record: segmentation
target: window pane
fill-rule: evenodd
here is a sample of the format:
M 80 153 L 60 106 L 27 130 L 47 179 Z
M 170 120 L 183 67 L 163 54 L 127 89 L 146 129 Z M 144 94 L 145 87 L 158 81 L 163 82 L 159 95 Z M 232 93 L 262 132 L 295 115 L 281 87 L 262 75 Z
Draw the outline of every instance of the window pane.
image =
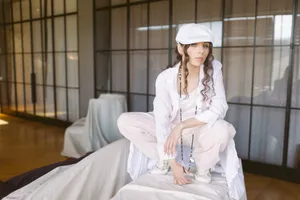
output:
M 174 26 L 172 26 L 172 40 L 173 48 L 175 48 L 177 44 L 176 43 L 175 38 L 178 31 L 180 27 L 184 24 L 190 23 L 194 23 L 196 21 L 195 16 L 195 0 L 184 0 L 186 1 L 178 0 L 173 0 L 173 22 Z
M 41 37 L 41 26 L 40 22 L 42 21 L 34 21 L 32 22 L 33 36 L 32 34 L 33 40 L 33 51 L 36 52 L 42 52 Z M 48 38 L 49 36 L 51 34 L 48 34 Z
M 256 48 L 255 70 L 254 81 L 254 97 L 253 102 L 256 104 L 272 105 L 281 106 L 286 106 L 286 95 L 288 75 L 287 70 L 288 65 L 289 61 L 289 47 L 274 47 L 272 48 Z
M 51 85 L 52 87 L 53 83 L 53 55 L 52 53 L 48 53 L 45 60 L 44 61 L 46 64 L 46 66 L 44 78 L 46 78 L 45 82 L 47 86 L 48 85 Z
M 147 6 L 146 4 L 142 4 L 142 5 L 131 6 L 130 9 L 131 14 L 130 15 L 130 48 L 133 49 L 146 49 L 147 47 Z
M 149 32 L 149 44 L 150 48 L 168 48 L 169 34 L 169 2 L 167 1 L 164 1 L 160 2 L 150 3 L 150 19 Z
M 234 105 L 230 104 L 229 107 L 225 120 L 232 124 L 235 128 L 237 133 L 234 138 L 238 155 L 239 157 L 244 159 L 248 159 L 249 143 L 249 134 L 250 114 L 250 106 L 246 106 Z
M 79 74 L 78 73 L 78 53 L 67 53 L 67 63 L 68 67 L 67 70 L 68 80 L 68 86 L 71 87 L 78 87 L 79 83 L 78 78 Z
M 96 20 L 95 18 L 96 33 L 95 37 L 96 45 L 96 50 L 107 50 L 111 47 L 109 47 L 110 43 L 110 33 L 109 26 L 110 28 L 109 21 L 109 10 L 105 10 L 103 11 L 96 11 L 96 16 L 95 14 Z
M 54 26 L 55 33 L 54 31 L 55 47 L 55 51 L 64 51 L 65 49 L 65 43 L 64 26 L 65 26 L 64 22 L 64 18 L 62 17 L 56 18 L 58 17 L 54 18 Z M 69 40 L 69 37 L 68 38 Z
M 292 107 L 296 108 L 300 108 L 300 50 L 298 45 L 297 47 L 295 47 L 294 67 L 293 78 L 292 96 Z
M 251 103 L 251 93 L 252 79 L 253 57 L 253 48 L 224 48 L 223 72 L 224 80 L 224 84 L 226 89 L 227 99 L 229 102 L 244 103 Z
M 256 0 L 242 0 L 244 1 L 236 0 L 225 0 L 225 18 L 231 18 L 250 17 L 254 17 L 255 15 L 255 6 Z
M 56 85 L 59 86 L 66 86 L 66 79 L 65 58 L 65 53 L 56 53 L 55 56 L 55 61 L 56 77 Z
M 24 52 L 27 53 L 31 52 L 31 35 L 30 26 L 29 22 L 25 22 L 27 23 L 22 23 L 23 29 L 23 38 Z
M 58 88 L 60 87 L 56 88 L 57 107 L 57 118 L 61 120 L 65 120 L 67 119 L 66 98 L 66 89 L 64 88 Z
M 31 77 L 32 67 L 31 58 L 31 54 L 24 54 L 24 66 L 25 78 L 25 82 L 26 84 L 30 84 L 31 82 Z
M 127 47 L 127 12 L 126 8 L 119 8 L 115 9 L 112 9 L 111 30 L 112 33 L 111 34 L 112 39 L 111 41 L 112 49 L 126 49 Z
M 106 52 L 102 53 L 97 53 L 96 56 L 96 69 L 95 67 L 96 73 L 96 89 L 99 90 L 109 90 L 110 88 L 110 75 L 109 71 L 110 65 L 110 52 Z
M 20 112 L 24 112 L 25 110 L 24 99 L 24 95 L 23 84 L 17 84 L 17 95 L 18 107 L 18 111 Z
M 126 4 L 127 0 L 111 0 L 111 5 L 125 4 Z
M 32 4 L 32 18 L 40 18 L 41 16 L 40 0 L 31 0 Z
M 32 101 L 32 92 L 31 85 L 27 85 L 26 83 L 25 87 L 26 99 L 26 112 L 30 114 L 34 114 L 34 111 Z
M 154 96 L 150 96 L 148 97 L 149 105 L 149 110 L 147 111 L 152 112 L 153 110 L 153 102 L 155 97 Z
M 147 110 L 147 96 L 141 95 L 130 95 L 130 99 L 131 101 L 130 103 L 131 107 L 131 111 L 134 112 L 146 112 Z
M 18 83 L 22 83 L 23 81 L 23 70 L 22 66 L 23 68 L 22 61 L 22 54 L 15 54 L 15 58 L 16 72 L 16 82 Z
M 13 51 L 13 39 L 12 41 L 13 37 L 12 32 L 12 26 L 10 25 L 8 25 L 4 28 L 6 28 L 6 41 L 7 49 L 7 53 L 12 53 Z
M 126 92 L 127 90 L 127 56 L 126 52 L 112 52 L 112 90 L 115 91 L 119 91 Z
M 285 109 L 269 108 L 257 107 L 253 107 L 253 115 L 252 128 L 250 160 L 257 161 L 270 164 L 281 165 L 282 162 L 283 148 L 284 129 L 285 123 Z
M 298 110 L 293 110 L 291 111 L 290 128 L 289 136 L 288 153 L 288 166 L 291 167 L 295 168 L 299 168 L 300 164 L 300 136 L 299 132 L 300 128 L 300 122 L 299 124 L 300 118 L 300 111 Z
M 43 65 L 42 58 L 42 54 L 38 53 L 36 53 L 33 55 L 34 61 L 34 70 L 36 71 L 34 71 L 36 75 L 36 83 L 42 85 L 43 83 L 43 78 L 44 74 L 46 74 L 49 69 L 45 69 L 45 71 L 43 71 Z M 30 78 L 31 74 L 27 74 L 29 75 L 29 83 L 31 83 L 31 82 Z M 31 72 L 31 69 L 30 70 Z M 51 70 L 52 72 L 52 69 Z
M 108 7 L 110 4 L 110 0 L 95 0 L 95 4 L 96 10 L 97 8 Z
M 79 117 L 79 93 L 78 89 L 68 89 L 68 93 L 69 97 L 68 95 L 69 103 L 68 101 L 69 113 L 69 121 L 73 122 L 77 120 Z
M 51 100 L 46 101 L 46 99 L 50 96 L 46 94 L 45 99 L 44 99 L 44 91 L 45 93 L 43 86 L 36 86 L 36 95 L 37 99 L 36 106 L 36 115 L 44 117 L 48 115 L 45 114 L 44 105 L 44 100 L 45 100 L 45 103 L 49 103 Z M 52 103 L 53 101 L 53 94 L 52 96 Z M 30 105 L 33 107 L 33 104 Z M 44 89 L 47 90 L 47 88 Z M 52 114 L 53 116 L 53 111 Z M 49 104 L 48 106 L 50 106 Z M 47 108 L 47 105 L 46 106 Z
M 53 0 L 54 8 L 54 15 L 56 15 L 63 14 L 64 12 L 64 0 Z M 68 0 L 65 1 L 68 2 Z
M 78 44 L 77 35 L 78 30 L 77 29 L 77 15 L 69 15 L 71 16 L 67 16 L 66 22 L 67 30 L 67 51 L 77 51 L 78 47 L 77 49 Z
M 52 87 L 46 87 L 46 94 L 45 98 L 46 102 L 46 117 L 51 118 L 55 118 L 55 114 L 54 105 L 55 104 L 54 99 L 54 88 Z
M 222 0 L 209 0 L 211 1 L 203 0 L 197 0 L 197 23 L 202 22 L 203 22 L 222 21 Z
M 151 94 L 155 95 L 155 85 L 156 79 L 159 73 L 160 73 L 167 67 L 168 63 L 168 51 L 166 50 L 152 50 L 151 52 L 150 50 L 149 57 L 150 62 L 149 65 L 149 94 Z
M 13 2 L 13 19 L 14 17 L 13 21 L 15 21 L 13 22 L 20 21 L 20 3 L 18 0 L 17 2 Z M 0 12 L 1 14 L 2 16 L 2 11 Z M 2 1 L 1 2 L 2 4 Z
M 22 7 L 22 16 L 23 20 L 27 20 L 30 19 L 30 7 L 29 0 L 23 0 L 21 1 Z
M 77 0 L 67 0 L 66 3 L 67 8 L 66 6 L 66 12 L 69 13 L 73 12 L 77 12 Z
M 21 53 L 22 51 L 22 39 L 21 28 L 21 24 L 19 23 L 15 24 L 14 25 L 14 41 L 15 49 L 15 53 Z
M 142 93 L 146 94 L 147 92 L 147 81 L 146 83 L 147 77 L 147 56 L 146 51 L 135 51 L 130 53 L 130 92 L 137 93 Z

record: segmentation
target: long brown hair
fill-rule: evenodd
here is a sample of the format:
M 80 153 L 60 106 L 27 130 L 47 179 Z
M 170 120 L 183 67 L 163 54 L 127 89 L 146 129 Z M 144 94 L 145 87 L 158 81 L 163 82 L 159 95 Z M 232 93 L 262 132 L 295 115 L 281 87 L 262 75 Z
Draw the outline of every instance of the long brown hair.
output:
M 209 99 L 208 93 L 209 93 L 211 89 L 213 92 L 213 97 L 215 94 L 214 84 L 213 77 L 213 72 L 214 72 L 212 63 L 214 59 L 214 57 L 212 53 L 212 43 L 209 43 L 209 52 L 207 57 L 205 61 L 204 62 L 204 78 L 202 81 L 203 86 L 204 84 L 204 89 L 201 90 L 201 93 L 205 101 Z M 189 57 L 187 53 L 187 49 L 191 46 L 189 45 L 185 45 L 184 44 L 183 49 L 185 56 L 185 60 L 183 64 L 182 62 L 179 68 L 179 73 L 183 67 L 183 72 L 184 80 L 185 80 L 184 85 L 183 91 L 187 96 L 188 94 L 187 89 L 188 85 L 187 78 L 189 74 L 188 67 L 187 69 L 187 64 L 189 60 Z M 173 65 L 166 67 L 168 68 L 173 67 L 177 64 L 182 61 L 182 58 L 176 46 L 175 52 L 176 54 L 176 60 L 173 64 Z

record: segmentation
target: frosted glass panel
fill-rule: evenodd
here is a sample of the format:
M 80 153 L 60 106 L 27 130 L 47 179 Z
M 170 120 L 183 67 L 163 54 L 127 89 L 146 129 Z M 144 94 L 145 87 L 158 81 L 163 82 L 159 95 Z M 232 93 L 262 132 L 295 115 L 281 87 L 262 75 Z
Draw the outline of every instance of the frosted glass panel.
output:
M 111 0 L 111 5 L 125 4 L 126 4 L 127 0 Z
M 147 81 L 146 83 L 147 77 L 147 55 L 145 51 L 138 52 L 134 51 L 135 52 L 131 52 L 130 57 L 130 91 L 134 93 L 147 93 Z
M 42 54 L 35 54 L 33 55 L 34 61 L 34 71 L 36 75 L 36 83 L 42 85 L 43 83 L 43 69 Z M 30 82 L 30 78 L 31 74 L 27 74 L 29 75 L 29 80 Z
M 22 61 L 22 54 L 15 54 L 15 58 L 16 74 L 16 82 L 18 83 L 22 83 L 23 81 L 23 71 L 22 66 L 23 68 Z
M 284 131 L 285 121 L 285 109 L 270 108 L 258 107 L 253 107 L 252 133 L 251 138 L 251 145 L 250 160 L 257 161 L 270 164 L 280 165 L 282 164 L 283 146 Z
M 31 82 L 30 75 L 32 71 L 31 55 L 29 54 L 24 54 L 24 67 L 25 79 L 25 83 L 30 84 Z
M 143 49 L 147 48 L 147 5 L 145 4 L 141 4 L 143 5 L 131 6 L 130 9 L 130 48 L 133 49 Z
M 110 88 L 110 71 L 109 73 L 110 65 L 110 53 L 108 52 L 104 52 L 106 53 L 97 53 L 96 56 L 96 89 L 101 90 L 109 90 Z
M 159 73 L 160 73 L 165 69 L 168 64 L 168 51 L 166 50 L 151 50 L 149 54 L 149 94 L 155 94 L 155 85 L 156 79 Z
M 256 48 L 255 72 L 254 81 L 254 97 L 253 102 L 257 104 L 284 106 L 286 105 L 286 95 L 288 75 L 287 71 L 287 67 L 289 63 L 289 47 L 275 47 L 273 48 Z
M 106 50 L 110 48 L 109 46 L 110 44 L 110 30 L 109 21 L 108 19 L 110 16 L 109 10 L 106 10 L 102 11 L 96 11 L 96 16 L 95 14 L 96 19 L 95 24 L 95 29 L 96 33 L 95 37 L 96 45 L 96 50 Z
M 78 53 L 67 53 L 67 68 L 68 82 L 68 86 L 71 87 L 78 87 L 79 83 L 78 78 L 79 74 L 78 73 Z
M 147 110 L 147 96 L 141 95 L 130 95 L 131 105 L 131 110 L 134 112 L 146 112 Z
M 253 48 L 224 48 L 223 65 L 223 71 L 224 85 L 226 90 L 227 98 L 228 102 L 247 103 L 251 103 L 251 90 L 252 82 L 253 52 Z
M 14 2 L 13 5 L 13 20 L 14 22 L 19 21 L 20 21 L 20 2 Z M 2 10 L 1 13 L 2 15 Z
M 17 95 L 18 107 L 18 111 L 20 112 L 24 112 L 25 110 L 24 99 L 24 95 L 23 84 L 17 84 Z
M 46 104 L 46 117 L 53 118 L 55 118 L 54 101 L 54 88 L 52 87 L 46 87 L 46 98 L 45 96 Z
M 112 36 L 111 45 L 112 45 L 111 48 L 114 49 L 126 49 L 127 42 L 127 12 L 126 8 L 118 8 L 116 9 L 112 9 L 111 14 L 112 14 L 111 21 L 111 38 Z
M 290 128 L 289 136 L 288 153 L 288 165 L 289 167 L 298 168 L 300 167 L 300 136 L 299 132 L 300 128 L 300 122 L 299 124 L 300 118 L 300 111 L 298 110 L 293 110 L 291 111 Z
M 33 52 L 42 52 L 41 37 L 41 21 L 33 21 L 32 24 L 32 32 L 33 30 L 32 34 L 34 35 L 32 35 L 33 41 Z M 50 35 L 51 34 L 48 34 L 48 38 Z M 28 35 L 30 32 L 29 30 Z
M 22 23 L 23 29 L 23 42 L 24 52 L 27 53 L 31 53 L 31 38 L 30 23 L 28 22 L 24 23 Z
M 32 101 L 32 93 L 31 86 L 29 85 L 25 85 L 26 101 L 26 112 L 30 114 L 33 114 L 34 112 Z
M 225 120 L 232 124 L 235 128 L 236 130 L 236 134 L 234 138 L 238 155 L 239 157 L 244 159 L 248 159 L 249 143 L 249 134 L 250 114 L 250 106 L 246 106 L 234 105 L 230 104 L 229 107 Z
M 53 54 L 49 53 L 47 55 L 47 63 L 45 71 L 45 76 L 44 76 L 46 79 L 46 84 L 49 85 L 53 85 L 53 72 L 54 74 L 53 67 Z
M 60 87 L 56 88 L 57 107 L 57 118 L 61 120 L 65 120 L 67 119 L 66 98 L 66 89 L 64 88 L 58 88 Z
M 217 21 L 221 21 L 222 19 L 222 0 L 209 0 L 211 1 L 203 0 L 197 0 L 197 23 L 202 22 Z M 208 8 L 210 9 L 207 9 Z
M 73 12 L 77 12 L 77 0 L 66 0 L 66 4 L 67 8 L 66 6 L 66 12 L 69 13 Z
M 68 95 L 69 101 L 68 105 L 69 107 L 69 121 L 73 122 L 79 118 L 79 93 L 78 89 L 68 89 L 68 93 L 69 97 Z
M 32 18 L 39 18 L 41 14 L 40 4 L 40 0 L 31 0 L 32 4 Z
M 56 53 L 55 56 L 55 61 L 56 77 L 56 85 L 59 86 L 66 86 L 66 77 L 65 60 L 65 53 Z
M 169 2 L 167 1 L 164 1 L 160 2 L 150 3 L 150 15 L 149 40 L 149 44 L 150 48 L 168 48 L 169 32 Z
M 77 51 L 77 46 L 78 42 L 77 35 L 78 30 L 77 29 L 77 15 L 69 15 L 71 16 L 67 16 L 66 20 L 67 32 L 67 51 Z
M 54 15 L 56 15 L 63 14 L 64 12 L 64 0 L 53 0 L 54 8 Z M 65 1 L 68 2 L 68 0 Z
M 29 1 L 31 0 L 23 0 L 21 1 L 22 7 L 22 16 L 23 20 L 27 20 L 30 19 L 30 5 Z
M 127 90 L 127 65 L 126 52 L 112 52 L 112 90 L 115 91 L 121 91 L 126 92 Z
M 296 46 L 295 49 L 294 66 L 293 77 L 292 94 L 292 107 L 296 108 L 300 108 L 300 53 L 299 49 L 300 50 L 299 46 Z
M 149 105 L 149 111 L 152 112 L 153 110 L 153 102 L 155 97 L 154 96 L 150 96 L 148 97 Z
M 58 17 L 54 18 L 54 22 L 55 28 L 54 26 L 55 33 L 54 31 L 55 47 L 55 51 L 64 51 L 65 49 L 65 43 L 64 28 L 65 24 L 64 23 L 64 18 L 62 17 L 56 18 Z
M 45 103 L 47 103 L 46 98 L 48 98 L 47 93 L 46 95 L 44 100 L 44 91 L 45 92 L 42 86 L 36 86 L 36 90 L 37 94 L 36 95 L 37 99 L 36 106 L 36 115 L 44 117 L 45 116 L 45 112 L 47 112 L 43 109 L 45 109 L 44 105 L 44 101 L 45 99 Z M 49 99 L 48 103 L 50 101 Z M 53 98 L 53 95 L 52 96 Z
M 22 51 L 22 39 L 21 28 L 21 24 L 18 23 L 14 25 L 14 41 L 15 49 L 15 53 L 21 53 Z

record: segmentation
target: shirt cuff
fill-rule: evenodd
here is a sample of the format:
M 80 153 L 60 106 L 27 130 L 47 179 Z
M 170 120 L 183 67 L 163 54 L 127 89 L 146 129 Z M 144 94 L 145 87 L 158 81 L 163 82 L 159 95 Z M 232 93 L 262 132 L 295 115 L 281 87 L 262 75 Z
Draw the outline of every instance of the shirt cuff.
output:
M 210 127 L 218 120 L 219 116 L 211 111 L 209 110 L 207 110 L 195 116 L 196 119 L 207 124 L 205 125 L 208 127 Z

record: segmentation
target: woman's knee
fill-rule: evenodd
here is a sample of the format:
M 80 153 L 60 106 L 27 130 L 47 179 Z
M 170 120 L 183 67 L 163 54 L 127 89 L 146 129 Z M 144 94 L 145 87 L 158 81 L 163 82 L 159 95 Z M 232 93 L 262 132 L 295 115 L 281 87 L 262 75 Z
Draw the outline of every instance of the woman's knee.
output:
M 119 130 L 122 135 L 124 135 L 125 132 L 124 129 L 126 126 L 130 125 L 130 121 L 132 121 L 132 118 L 131 113 L 127 112 L 126 113 L 122 113 L 118 118 L 117 121 L 117 125 Z
M 228 141 L 233 138 L 236 133 L 236 131 L 232 124 L 229 123 L 224 120 L 218 120 L 215 124 L 214 126 L 214 130 L 215 134 L 214 135 L 216 139 L 217 140 L 221 143 L 223 143 L 227 144 Z

